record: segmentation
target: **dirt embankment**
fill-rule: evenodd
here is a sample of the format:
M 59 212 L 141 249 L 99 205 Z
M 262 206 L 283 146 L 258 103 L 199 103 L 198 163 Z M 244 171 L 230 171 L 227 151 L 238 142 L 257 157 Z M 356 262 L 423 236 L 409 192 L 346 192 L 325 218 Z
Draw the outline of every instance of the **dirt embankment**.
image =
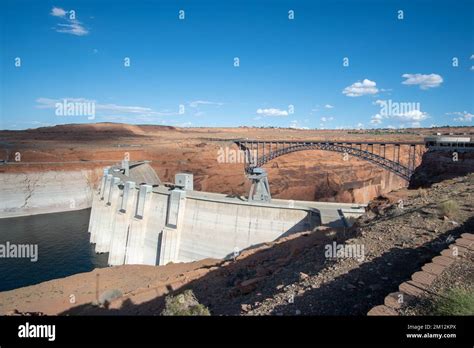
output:
M 192 289 L 200 303 L 208 307 L 212 314 L 259 315 L 365 315 L 370 308 L 381 303 L 387 294 L 396 290 L 400 283 L 410 278 L 412 274 L 464 232 L 471 232 L 474 228 L 474 175 L 442 181 L 425 190 L 408 190 L 404 188 L 382 197 L 370 204 L 370 211 L 358 221 L 354 230 L 337 234 L 330 230 L 300 233 L 245 251 L 234 260 L 225 261 L 207 260 L 192 263 L 161 266 L 123 266 L 104 269 L 48 282 L 26 288 L 0 293 L 1 313 L 11 313 L 15 308 L 22 312 L 44 312 L 50 314 L 159 314 L 163 308 L 165 295 Z M 359 252 L 338 254 L 328 253 L 335 243 Z M 107 293 L 119 295 L 111 296 L 109 305 L 99 306 L 92 304 Z M 69 300 L 72 293 L 77 301 L 72 305 Z

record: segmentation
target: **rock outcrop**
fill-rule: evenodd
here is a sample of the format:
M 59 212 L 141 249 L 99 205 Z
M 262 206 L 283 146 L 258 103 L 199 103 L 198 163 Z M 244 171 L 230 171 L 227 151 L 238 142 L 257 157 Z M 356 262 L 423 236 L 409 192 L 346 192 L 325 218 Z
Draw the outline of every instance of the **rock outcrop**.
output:
M 428 187 L 435 183 L 439 182 L 443 180 L 469 174 L 474 171 L 474 152 L 467 152 L 463 153 L 459 152 L 457 156 L 448 151 L 429 151 L 424 154 L 421 165 L 416 169 L 410 181 L 410 188 Z

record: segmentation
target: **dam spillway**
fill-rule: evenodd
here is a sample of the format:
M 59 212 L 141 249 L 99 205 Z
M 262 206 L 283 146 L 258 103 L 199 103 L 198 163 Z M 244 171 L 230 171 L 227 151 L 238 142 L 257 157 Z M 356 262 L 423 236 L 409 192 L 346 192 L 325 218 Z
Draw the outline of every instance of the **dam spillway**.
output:
M 344 211 L 354 214 L 361 214 L 361 209 L 351 204 L 304 202 L 274 199 L 269 202 L 250 202 L 240 197 L 193 190 L 192 174 L 181 173 L 176 175 L 176 183 L 163 185 L 149 164 L 142 162 L 129 165 L 116 166 L 105 169 L 100 185 L 93 193 L 93 199 L 89 225 L 90 242 L 94 244 L 96 253 L 109 253 L 108 261 L 109 265 L 135 264 L 156 265 L 164 265 L 170 262 L 189 262 L 207 258 L 223 259 L 236 255 L 241 251 L 252 246 L 271 241 L 292 233 L 312 230 L 325 222 L 342 223 Z M 325 211 L 322 217 L 320 207 Z

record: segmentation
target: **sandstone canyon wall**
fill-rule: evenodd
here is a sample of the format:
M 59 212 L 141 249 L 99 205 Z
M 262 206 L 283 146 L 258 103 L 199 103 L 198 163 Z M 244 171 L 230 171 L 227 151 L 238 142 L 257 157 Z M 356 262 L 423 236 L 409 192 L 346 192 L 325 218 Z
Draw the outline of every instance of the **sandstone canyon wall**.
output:
M 101 168 L 90 170 L 66 171 L 47 171 L 16 173 L 0 173 L 0 218 L 14 217 L 49 213 L 78 210 L 88 208 L 90 208 L 92 200 L 92 188 L 96 183 L 97 178 L 102 172 Z
M 447 179 L 465 175 L 474 172 L 474 152 L 459 152 L 457 156 L 453 156 L 453 152 L 447 151 L 431 151 L 424 153 L 421 165 L 416 170 L 410 181 L 409 188 L 428 187 L 435 183 Z

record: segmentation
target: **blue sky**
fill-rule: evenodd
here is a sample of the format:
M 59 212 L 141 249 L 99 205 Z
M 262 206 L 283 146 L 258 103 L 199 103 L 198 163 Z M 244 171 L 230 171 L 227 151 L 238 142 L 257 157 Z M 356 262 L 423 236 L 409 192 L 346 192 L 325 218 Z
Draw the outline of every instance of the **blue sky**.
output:
M 66 123 L 115 122 L 185 126 L 271 126 L 305 128 L 378 127 L 391 128 L 442 125 L 472 125 L 474 108 L 474 1 L 380 0 L 362 1 L 284 1 L 280 0 L 228 1 L 193 0 L 187 1 L 150 0 L 124 1 L 59 1 L 7 0 L 1 2 L 1 129 L 21 129 Z M 81 114 L 57 115 L 58 103 L 70 102 L 94 104 L 94 117 Z M 389 101 L 394 105 L 404 103 L 413 107 L 402 111 L 382 112 L 382 108 Z M 185 19 L 179 19 L 179 10 L 184 10 Z M 294 19 L 289 19 L 289 10 L 294 10 Z M 126 56 L 130 59 L 130 66 L 124 66 Z M 239 67 L 234 66 L 234 58 L 239 58 Z M 349 66 L 344 66 L 344 58 L 348 58 Z M 453 66 L 453 58 L 457 59 L 457 66 Z

